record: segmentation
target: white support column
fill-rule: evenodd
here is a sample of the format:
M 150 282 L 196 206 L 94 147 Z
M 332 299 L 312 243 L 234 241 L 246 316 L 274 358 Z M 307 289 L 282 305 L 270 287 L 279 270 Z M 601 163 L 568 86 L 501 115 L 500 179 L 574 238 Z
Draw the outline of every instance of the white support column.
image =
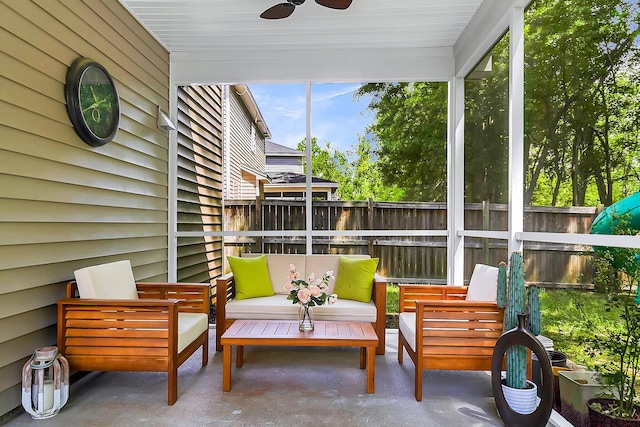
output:
M 512 13 L 510 25 L 509 88 L 509 222 L 508 228 L 509 238 L 508 247 L 509 255 L 514 252 L 523 252 L 523 242 L 516 239 L 516 234 L 523 231 L 524 219 L 524 8 L 516 7 Z
M 449 82 L 448 101 L 448 118 L 447 149 L 448 167 L 447 210 L 448 215 L 447 224 L 448 231 L 447 248 L 447 285 L 462 285 L 464 277 L 464 237 L 459 235 L 458 231 L 464 229 L 464 105 L 464 77 L 455 77 Z
M 178 131 L 169 131 L 168 170 L 168 280 L 171 284 L 177 282 L 177 184 L 178 151 L 177 146 Z M 178 85 L 170 78 L 169 91 L 169 112 L 172 123 L 179 127 L 177 116 Z
M 306 203 L 306 254 L 312 254 L 312 200 L 313 196 L 312 191 L 311 157 L 312 153 L 311 122 L 311 83 L 306 83 L 306 166 Z

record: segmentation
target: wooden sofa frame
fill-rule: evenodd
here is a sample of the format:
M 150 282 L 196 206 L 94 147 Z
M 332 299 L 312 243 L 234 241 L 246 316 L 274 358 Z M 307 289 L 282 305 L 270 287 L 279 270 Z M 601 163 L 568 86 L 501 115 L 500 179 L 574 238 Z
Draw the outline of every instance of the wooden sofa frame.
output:
M 399 330 L 398 353 L 398 363 L 403 364 L 403 347 L 407 352 L 415 366 L 415 396 L 417 401 L 422 401 L 422 370 L 491 370 L 491 364 L 494 347 L 503 330 L 504 310 L 498 307 L 495 302 L 466 301 L 467 287 L 439 285 L 400 285 L 399 312 L 416 312 L 416 351 L 412 350 L 407 338 Z
M 202 367 L 208 364 L 208 329 L 201 334 L 182 351 L 178 354 L 178 312 L 209 313 L 209 284 L 198 284 L 136 283 L 139 300 L 77 299 L 77 284 L 73 281 L 67 284 L 66 298 L 57 302 L 58 308 L 57 338 L 59 351 L 66 357 L 72 370 L 85 371 L 139 371 L 168 372 L 168 404 L 173 405 L 177 399 L 177 369 L 202 345 Z
M 226 318 L 225 303 L 235 297 L 235 286 L 233 272 L 222 276 L 216 280 L 216 351 L 222 351 L 221 339 L 222 335 L 234 320 Z M 381 355 L 385 354 L 386 307 L 386 280 L 383 279 L 376 275 L 374 281 L 372 292 L 372 299 L 376 307 L 376 321 L 372 323 L 378 337 L 379 343 L 376 349 L 376 354 Z

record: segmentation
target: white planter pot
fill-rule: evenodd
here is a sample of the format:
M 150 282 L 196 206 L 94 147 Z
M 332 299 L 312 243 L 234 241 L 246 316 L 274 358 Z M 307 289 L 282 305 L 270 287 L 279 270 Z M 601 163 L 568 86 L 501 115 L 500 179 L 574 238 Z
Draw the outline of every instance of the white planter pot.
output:
M 515 389 L 502 384 L 502 389 L 505 399 L 513 411 L 522 414 L 529 414 L 534 412 L 537 407 L 538 403 L 537 388 L 536 384 L 531 381 L 527 380 L 527 383 L 530 388 L 522 389 Z

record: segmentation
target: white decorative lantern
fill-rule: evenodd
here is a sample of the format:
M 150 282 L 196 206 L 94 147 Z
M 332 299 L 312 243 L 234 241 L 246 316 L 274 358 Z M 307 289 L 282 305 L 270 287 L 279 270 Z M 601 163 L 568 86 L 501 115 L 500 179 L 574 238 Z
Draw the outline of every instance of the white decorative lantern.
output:
M 25 363 L 22 373 L 22 404 L 25 410 L 35 419 L 45 419 L 55 416 L 66 403 L 69 395 L 69 367 L 68 362 L 58 351 L 57 347 L 41 347 L 36 350 L 29 361 Z

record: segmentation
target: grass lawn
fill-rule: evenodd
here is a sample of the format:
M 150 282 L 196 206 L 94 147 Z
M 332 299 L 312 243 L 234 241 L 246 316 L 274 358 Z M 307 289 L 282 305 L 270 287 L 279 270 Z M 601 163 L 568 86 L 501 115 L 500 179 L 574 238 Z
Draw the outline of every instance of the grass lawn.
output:
M 387 314 L 397 314 L 399 311 L 399 288 L 398 284 L 387 283 L 387 288 L 386 311 Z
M 588 346 L 587 341 L 596 333 L 619 322 L 618 315 L 606 310 L 604 295 L 581 290 L 545 290 L 540 294 L 541 312 L 541 334 L 553 340 L 554 344 L 554 349 L 567 355 L 568 359 L 592 369 L 599 362 L 594 357 L 588 354 Z

